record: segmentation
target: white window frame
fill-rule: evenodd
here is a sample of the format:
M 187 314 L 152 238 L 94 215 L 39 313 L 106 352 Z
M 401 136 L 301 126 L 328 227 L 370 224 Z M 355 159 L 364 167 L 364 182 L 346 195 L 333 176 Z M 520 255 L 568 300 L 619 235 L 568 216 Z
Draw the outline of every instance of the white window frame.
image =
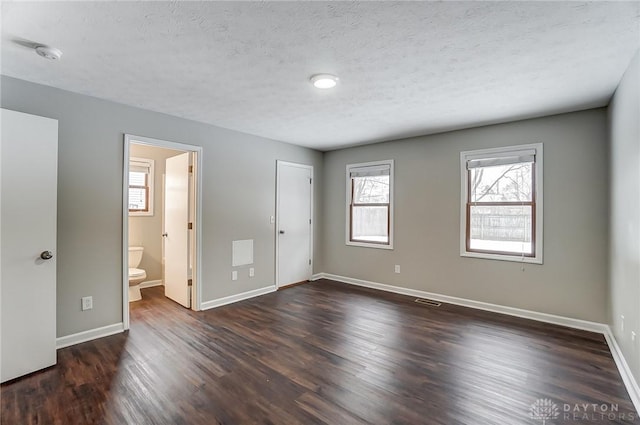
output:
M 537 264 L 543 264 L 543 143 L 521 145 L 460 152 L 460 185 L 461 189 L 460 210 L 460 256 L 467 257 Z M 488 158 L 493 158 L 514 155 L 521 151 L 535 149 L 534 175 L 535 205 L 535 255 L 531 257 L 494 253 L 473 252 L 467 251 L 466 242 L 467 200 L 468 194 L 467 161 Z
M 147 158 L 129 157 L 129 171 L 130 173 L 131 162 L 137 162 L 144 163 L 148 164 L 149 172 L 148 177 L 149 197 L 148 201 L 149 205 L 148 211 L 129 211 L 129 216 L 154 216 L 154 194 L 155 172 L 154 168 L 155 160 Z M 129 174 L 127 172 L 127 199 L 128 201 Z M 127 204 L 127 209 L 129 209 Z
M 394 160 L 386 160 L 349 164 L 346 165 L 346 216 L 345 237 L 346 245 L 351 246 L 393 250 L 394 240 Z M 351 202 L 351 169 L 373 166 L 384 166 L 387 165 L 390 167 L 389 182 L 389 244 L 374 243 L 370 243 L 350 240 L 351 220 L 350 208 Z

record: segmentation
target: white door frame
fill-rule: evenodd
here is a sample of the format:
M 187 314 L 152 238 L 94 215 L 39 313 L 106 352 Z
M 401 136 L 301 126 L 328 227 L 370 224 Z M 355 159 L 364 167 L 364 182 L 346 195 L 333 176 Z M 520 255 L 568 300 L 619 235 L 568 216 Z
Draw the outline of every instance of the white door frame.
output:
M 195 182 L 195 222 L 196 250 L 195 255 L 196 265 L 193 278 L 193 285 L 192 289 L 193 297 L 191 309 L 195 311 L 201 310 L 202 290 L 201 280 L 202 248 L 202 164 L 203 147 L 128 134 L 124 134 L 123 186 L 123 217 L 122 252 L 123 268 L 122 272 L 123 292 L 122 300 L 123 312 L 122 316 L 124 329 L 129 329 L 130 325 L 129 311 L 128 254 L 129 213 L 128 208 L 128 177 L 130 152 L 130 144 L 136 144 L 196 153 L 196 158 L 194 178 Z
M 315 225 L 314 212 L 314 169 L 312 165 L 276 160 L 276 211 L 274 231 L 276 245 L 275 260 L 275 284 L 276 288 L 280 288 L 279 267 L 279 237 L 278 233 L 279 229 L 279 217 L 280 187 L 280 177 L 281 173 L 280 168 L 282 165 L 308 169 L 310 170 L 311 180 L 310 206 L 311 210 L 310 215 L 311 219 L 310 236 L 310 255 L 312 262 L 312 272 L 313 274 L 314 259 L 313 252 L 314 242 L 313 237 Z

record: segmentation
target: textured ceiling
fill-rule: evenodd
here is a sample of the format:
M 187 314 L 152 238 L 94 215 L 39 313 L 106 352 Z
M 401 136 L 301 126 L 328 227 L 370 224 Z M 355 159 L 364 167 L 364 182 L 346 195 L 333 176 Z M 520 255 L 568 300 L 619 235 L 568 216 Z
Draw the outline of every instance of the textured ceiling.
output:
M 93 96 L 326 151 L 340 147 L 606 105 L 640 42 L 640 2 L 179 2 L 2 2 L 2 74 Z M 318 91 L 307 80 L 314 73 L 332 73 L 340 76 L 340 84 L 333 91 Z M 32 42 L 50 44 L 65 52 L 59 62 L 45 61 L 25 46 Z

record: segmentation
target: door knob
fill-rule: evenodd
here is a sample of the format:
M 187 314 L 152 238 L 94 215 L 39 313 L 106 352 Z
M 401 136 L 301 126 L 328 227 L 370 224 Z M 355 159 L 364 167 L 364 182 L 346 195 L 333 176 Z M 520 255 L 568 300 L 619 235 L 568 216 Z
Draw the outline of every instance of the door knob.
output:
M 40 258 L 44 260 L 48 260 L 52 258 L 53 258 L 53 256 L 52 252 L 47 250 L 48 251 L 44 251 L 40 254 Z
M 285 234 L 285 231 L 284 230 L 280 230 L 279 233 L 280 234 Z

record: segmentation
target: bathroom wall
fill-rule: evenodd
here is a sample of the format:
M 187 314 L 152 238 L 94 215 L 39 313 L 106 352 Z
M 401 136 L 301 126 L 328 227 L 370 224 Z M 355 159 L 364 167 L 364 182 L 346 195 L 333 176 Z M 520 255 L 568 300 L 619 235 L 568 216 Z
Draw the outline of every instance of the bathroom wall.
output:
M 317 151 L 214 126 L 120 104 L 8 77 L 2 75 L 0 105 L 5 108 L 59 120 L 57 282 L 57 333 L 59 337 L 122 322 L 122 220 L 124 137 L 125 133 L 194 145 L 203 147 L 202 288 L 203 302 L 273 285 L 275 280 L 275 226 L 268 220 L 275 212 L 276 159 L 313 165 L 315 173 L 314 205 L 316 217 L 320 217 L 323 154 Z M 255 278 L 241 272 L 238 281 L 231 281 L 231 254 L 232 240 L 254 239 Z M 321 271 L 320 245 L 322 241 L 321 221 L 317 220 L 314 226 L 314 272 Z M 81 311 L 81 296 L 93 296 L 93 310 Z
M 142 261 L 139 267 L 146 271 L 148 281 L 162 280 L 162 237 L 163 219 L 162 215 L 163 197 L 163 175 L 165 171 L 165 160 L 182 152 L 180 151 L 135 144 L 130 144 L 130 157 L 154 159 L 154 197 L 153 216 L 143 216 L 129 215 L 129 246 L 141 246 L 145 248 Z

